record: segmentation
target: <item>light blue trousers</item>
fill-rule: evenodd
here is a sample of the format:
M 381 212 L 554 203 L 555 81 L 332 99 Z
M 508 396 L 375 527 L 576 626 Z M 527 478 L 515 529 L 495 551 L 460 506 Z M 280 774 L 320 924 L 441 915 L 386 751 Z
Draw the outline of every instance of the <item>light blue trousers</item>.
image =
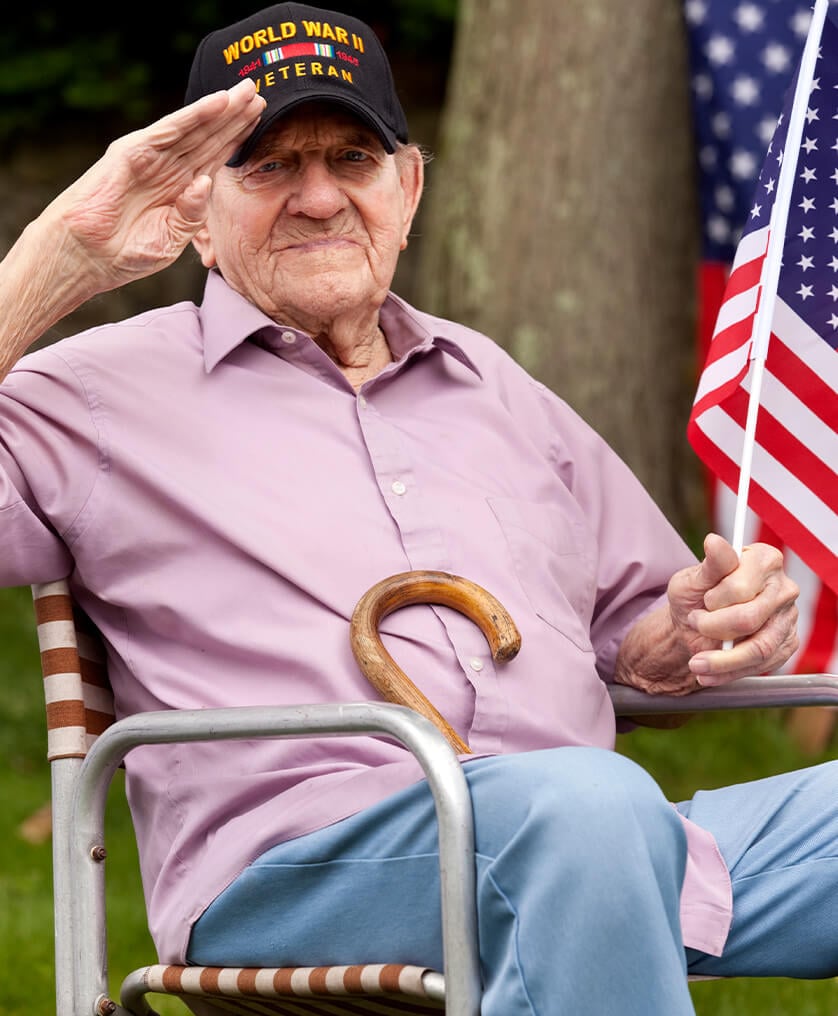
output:
M 686 839 L 677 816 L 650 775 L 628 759 L 601 749 L 572 747 L 473 760 L 464 766 L 473 801 L 477 855 L 479 940 L 484 989 L 482 1016 L 573 1014 L 577 1016 L 676 1016 L 693 1013 L 685 972 L 711 974 L 822 977 L 838 974 L 838 767 L 829 764 L 740 786 L 701 793 L 678 809 L 714 834 L 732 875 L 735 920 L 722 958 L 683 948 L 678 917 Z M 193 963 L 273 966 L 359 963 L 387 959 L 442 969 L 434 807 L 428 786 L 421 782 L 363 812 L 327 828 L 273 848 L 256 860 L 204 913 L 193 929 L 188 958 Z

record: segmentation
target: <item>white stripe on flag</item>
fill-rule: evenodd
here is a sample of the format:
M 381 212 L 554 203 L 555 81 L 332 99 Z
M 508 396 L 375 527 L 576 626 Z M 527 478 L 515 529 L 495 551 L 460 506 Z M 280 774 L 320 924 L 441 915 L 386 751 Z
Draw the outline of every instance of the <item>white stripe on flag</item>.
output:
M 742 237 L 737 248 L 731 268 L 731 274 L 738 268 L 750 261 L 756 260 L 765 255 L 768 246 L 769 226 L 766 225 Z
M 801 648 L 808 643 L 813 631 L 815 609 L 822 585 L 819 579 L 790 548 L 784 548 L 784 565 L 787 575 L 798 584 L 799 592 L 797 603 L 799 616 L 798 621 L 798 633 Z M 794 656 L 783 669 L 788 672 L 793 672 L 794 662 Z
M 829 547 L 836 546 L 836 517 L 833 511 L 788 469 L 757 444 L 754 449 L 753 466 L 753 478 L 771 496 L 780 503 L 793 505 L 796 518 L 822 543 Z M 740 460 L 745 431 L 721 408 L 714 406 L 707 409 L 695 423 L 734 463 Z
M 695 398 L 695 405 L 707 395 L 740 375 L 743 368 L 748 364 L 750 341 L 707 365 L 700 378 Z
M 781 299 L 777 296 L 773 325 L 773 330 L 791 350 L 817 374 L 822 383 L 838 393 L 838 372 L 836 368 L 838 352 L 833 348 Z
M 786 573 L 798 585 L 800 592 L 797 602 L 798 612 L 798 628 L 800 647 L 779 671 L 790 674 L 797 672 L 801 654 L 809 647 L 810 639 L 815 635 L 816 607 L 823 588 L 821 580 L 795 552 L 785 545 L 781 545 Z M 726 484 L 716 481 L 714 485 L 714 518 L 718 533 L 727 537 L 732 530 L 736 504 L 736 495 Z M 760 537 L 761 522 L 754 512 L 749 510 L 746 516 L 744 540 L 745 546 L 754 542 Z M 834 673 L 838 665 L 838 642 L 829 649 L 826 657 L 816 656 L 815 669 Z
M 755 313 L 757 302 L 758 287 L 752 287 L 728 299 L 721 307 L 717 320 L 714 334 L 718 334 L 728 328 L 749 318 Z M 750 335 L 744 340 L 749 344 Z
M 714 516 L 717 522 L 724 522 L 724 529 L 720 528 L 720 534 L 729 539 L 732 532 L 737 497 L 735 492 L 724 483 L 716 481 L 715 485 L 714 506 Z M 755 541 L 759 533 L 760 521 L 753 511 L 748 511 L 746 518 L 745 543 L 751 543 Z
M 763 379 L 761 410 L 767 411 L 808 448 L 817 450 L 818 457 L 827 463 L 838 462 L 838 435 L 772 373 L 766 369 Z M 751 374 L 742 381 L 742 387 L 750 393 Z M 775 335 L 775 341 L 780 341 Z

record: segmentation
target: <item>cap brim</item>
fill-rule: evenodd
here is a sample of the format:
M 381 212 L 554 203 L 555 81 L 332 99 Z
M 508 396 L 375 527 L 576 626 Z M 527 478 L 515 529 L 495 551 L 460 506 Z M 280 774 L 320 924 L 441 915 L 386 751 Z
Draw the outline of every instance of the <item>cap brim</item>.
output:
M 323 93 L 308 92 L 304 95 L 297 97 L 283 104 L 280 109 L 265 112 L 253 131 L 240 148 L 226 164 L 231 167 L 241 166 L 249 159 L 264 134 L 285 115 L 304 104 L 314 102 L 326 103 L 346 109 L 373 130 L 379 138 L 388 154 L 394 153 L 399 140 L 393 131 L 387 127 L 374 111 L 361 102 L 327 92 Z

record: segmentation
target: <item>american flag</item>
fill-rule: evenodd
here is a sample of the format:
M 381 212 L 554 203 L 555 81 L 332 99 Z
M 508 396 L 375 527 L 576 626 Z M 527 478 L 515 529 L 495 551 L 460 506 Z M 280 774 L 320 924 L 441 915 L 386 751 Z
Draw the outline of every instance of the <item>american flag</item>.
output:
M 827 19 L 806 118 L 790 209 L 761 402 L 749 502 L 755 513 L 749 520 L 747 539 L 767 539 L 785 548 L 787 569 L 801 586 L 801 650 L 788 668 L 798 671 L 838 670 L 838 277 L 838 29 Z M 690 38 L 704 233 L 700 332 L 708 359 L 700 381 L 688 434 L 695 449 L 722 483 L 717 486 L 717 528 L 730 536 L 751 374 L 748 359 L 759 277 L 788 121 L 788 108 L 779 118 L 804 44 L 811 17 L 809 6 L 796 0 L 741 0 L 686 0 L 685 9 Z

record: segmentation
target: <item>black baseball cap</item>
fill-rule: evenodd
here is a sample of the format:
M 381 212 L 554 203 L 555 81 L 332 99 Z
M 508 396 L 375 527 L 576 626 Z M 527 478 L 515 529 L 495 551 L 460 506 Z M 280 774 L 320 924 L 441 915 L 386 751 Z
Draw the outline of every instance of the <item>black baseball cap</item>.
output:
M 246 161 L 261 136 L 279 117 L 305 102 L 329 101 L 354 113 L 378 135 L 388 153 L 394 152 L 398 142 L 408 142 L 407 122 L 396 92 L 389 62 L 380 41 L 369 26 L 352 16 L 292 2 L 274 5 L 236 23 L 207 35 L 199 44 L 192 64 L 185 98 L 187 103 L 213 92 L 231 87 L 247 76 L 254 80 L 267 105 L 257 126 L 228 164 L 236 167 Z

